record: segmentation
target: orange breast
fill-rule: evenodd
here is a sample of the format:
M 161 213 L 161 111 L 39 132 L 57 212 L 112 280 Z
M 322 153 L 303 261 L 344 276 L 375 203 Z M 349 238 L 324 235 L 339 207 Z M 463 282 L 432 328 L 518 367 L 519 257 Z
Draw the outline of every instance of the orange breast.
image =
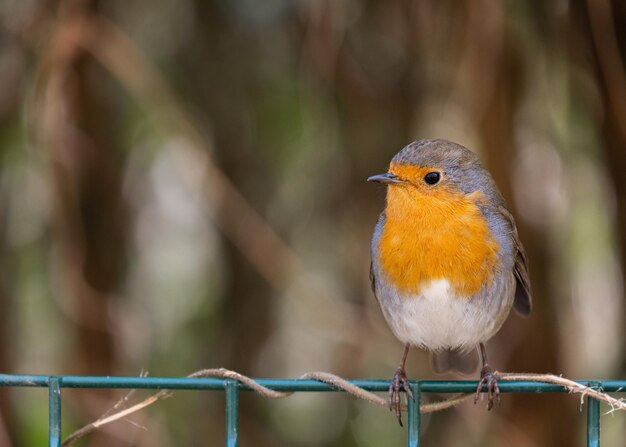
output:
M 482 199 L 479 193 L 467 195 L 444 188 L 435 188 L 431 190 L 421 190 L 412 185 L 388 187 L 386 217 L 379 245 L 379 262 L 388 279 L 400 290 L 407 293 L 419 293 L 421 285 L 430 280 L 447 279 L 457 295 L 468 297 L 479 291 L 482 286 L 492 281 L 494 270 L 498 262 L 498 245 L 488 228 L 487 224 L 475 201 Z

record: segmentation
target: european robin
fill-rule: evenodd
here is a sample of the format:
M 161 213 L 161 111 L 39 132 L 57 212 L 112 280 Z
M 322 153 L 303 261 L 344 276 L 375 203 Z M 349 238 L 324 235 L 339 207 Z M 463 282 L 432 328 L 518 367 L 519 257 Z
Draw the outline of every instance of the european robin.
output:
M 431 350 L 433 367 L 436 372 L 453 370 L 470 374 L 478 365 L 478 348 L 482 362 L 482 371 L 474 399 L 476 403 L 485 384 L 488 392 L 488 409 L 492 409 L 494 396 L 499 399 L 498 380 L 488 362 L 484 343 L 500 329 L 513 307 L 520 315 L 529 316 L 532 302 L 527 263 L 513 217 L 489 172 L 483 167 L 477 155 L 463 146 L 444 140 L 423 140 L 411 143 L 394 156 L 386 173 L 369 177 L 368 181 L 380 183 L 387 186 L 386 205 L 377 222 L 372 239 L 370 276 L 373 290 L 385 318 L 393 333 L 405 346 L 401 362 L 395 373 L 389 389 L 390 403 L 401 425 L 400 390 L 413 399 L 404 368 L 409 349 L 414 346 Z

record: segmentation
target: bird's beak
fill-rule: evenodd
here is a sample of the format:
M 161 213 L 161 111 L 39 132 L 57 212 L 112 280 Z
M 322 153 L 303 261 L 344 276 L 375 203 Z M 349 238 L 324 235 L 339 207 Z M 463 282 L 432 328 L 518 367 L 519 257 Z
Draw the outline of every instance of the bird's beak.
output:
M 389 172 L 382 174 L 374 175 L 367 178 L 367 181 L 372 182 L 384 184 L 398 184 L 405 183 L 394 174 Z

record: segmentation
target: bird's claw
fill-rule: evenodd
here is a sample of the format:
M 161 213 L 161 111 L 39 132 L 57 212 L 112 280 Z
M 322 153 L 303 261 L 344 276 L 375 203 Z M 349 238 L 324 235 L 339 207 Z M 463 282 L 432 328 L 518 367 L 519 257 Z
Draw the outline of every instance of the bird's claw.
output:
M 494 398 L 500 404 L 500 392 L 498 384 L 497 377 L 495 373 L 489 365 L 486 365 L 482 368 L 480 377 L 474 398 L 474 403 L 476 404 L 480 397 L 482 391 L 482 387 L 485 385 L 487 389 L 487 397 L 488 399 L 487 410 L 491 410 L 493 408 Z
M 406 374 L 403 368 L 399 367 L 395 372 L 389 388 L 389 405 L 390 411 L 394 411 L 400 426 L 403 426 L 402 419 L 402 408 L 400 391 L 402 390 L 412 399 L 414 399 Z

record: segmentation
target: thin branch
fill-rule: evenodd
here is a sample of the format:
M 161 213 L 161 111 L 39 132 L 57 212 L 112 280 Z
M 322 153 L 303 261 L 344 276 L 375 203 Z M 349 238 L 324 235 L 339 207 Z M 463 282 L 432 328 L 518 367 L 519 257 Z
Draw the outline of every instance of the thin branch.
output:
M 603 401 L 611 406 L 609 413 L 618 410 L 626 411 L 626 402 L 621 399 L 617 399 L 597 389 L 586 386 L 569 379 L 551 374 L 519 373 L 504 373 L 496 372 L 498 380 L 507 381 L 529 381 L 553 384 L 563 386 L 571 393 L 580 395 L 582 403 L 587 396 Z M 82 437 L 105 425 L 124 418 L 174 394 L 172 390 L 161 390 L 139 403 L 113 414 L 106 416 L 111 410 L 102 417 L 73 433 L 63 441 L 62 446 L 66 447 Z M 300 380 L 316 380 L 330 384 L 354 396 L 367 402 L 391 409 L 389 402 L 376 394 L 359 387 L 334 374 L 326 372 L 308 372 L 299 377 Z M 253 379 L 237 372 L 223 368 L 205 369 L 189 374 L 188 378 L 203 378 L 210 377 L 236 380 L 248 386 L 256 393 L 267 398 L 283 398 L 291 396 L 294 392 L 281 392 L 270 389 L 260 384 Z M 420 405 L 420 413 L 433 413 L 454 407 L 471 398 L 474 394 L 460 394 L 444 400 Z
M 563 386 L 571 393 L 580 394 L 582 399 L 587 396 L 603 401 L 610 405 L 613 411 L 618 410 L 626 411 L 626 402 L 622 399 L 617 399 L 601 391 L 591 387 L 586 386 L 572 380 L 559 376 L 551 374 L 517 373 L 497 373 L 498 380 L 517 381 L 531 381 L 549 383 Z

